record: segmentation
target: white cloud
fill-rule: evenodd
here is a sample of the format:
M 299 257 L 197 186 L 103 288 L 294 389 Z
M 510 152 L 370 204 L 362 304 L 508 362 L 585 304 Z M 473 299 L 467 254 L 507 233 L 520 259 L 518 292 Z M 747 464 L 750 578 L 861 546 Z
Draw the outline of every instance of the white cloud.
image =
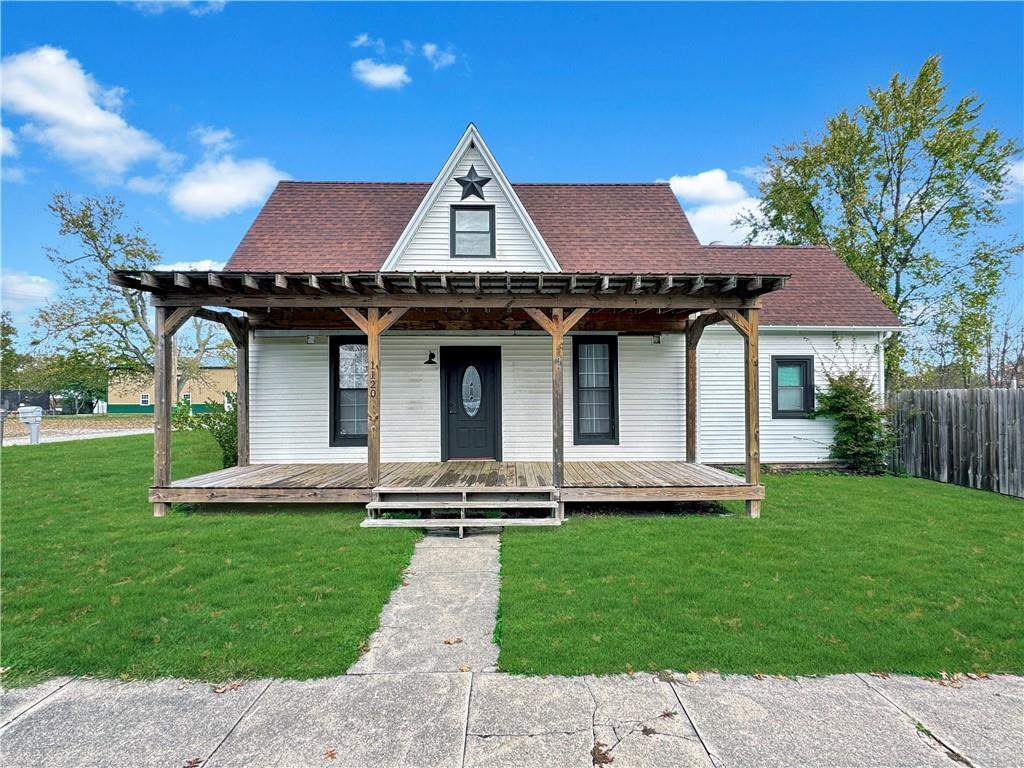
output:
M 683 205 L 686 214 L 699 240 L 705 244 L 720 242 L 733 244 L 742 242 L 749 232 L 749 227 L 736 227 L 732 224 L 740 215 L 756 211 L 760 204 L 760 200 L 749 195 L 741 183 L 729 178 L 723 169 L 713 169 L 689 176 L 672 176 L 669 180 L 670 186 Z
M 18 271 L 3 269 L 0 273 L 0 304 L 4 311 L 9 311 L 15 314 L 22 314 L 38 307 L 55 294 L 57 289 L 57 283 L 47 278 Z
M 226 262 L 207 259 L 201 260 L 176 262 L 167 264 L 162 264 L 157 267 L 157 270 L 186 272 L 187 271 L 222 271 Z
M 194 128 L 190 133 L 191 136 L 210 152 L 217 154 L 225 152 L 230 149 L 236 144 L 233 132 L 229 129 L 201 125 Z
M 389 64 L 379 63 L 372 59 L 361 59 L 354 62 L 351 67 L 352 75 L 361 82 L 371 88 L 391 88 L 398 89 L 411 82 L 411 78 L 407 74 L 406 66 L 401 64 Z
M 159 15 L 169 10 L 183 10 L 194 16 L 202 16 L 223 11 L 227 0 L 141 0 L 133 4 L 136 9 L 147 15 Z
M 763 165 L 755 165 L 753 166 L 743 166 L 736 170 L 736 173 L 758 184 L 767 179 L 769 172 L 768 167 Z
M 288 178 L 287 174 L 274 167 L 267 159 L 248 159 L 238 160 L 226 155 L 217 159 L 208 159 L 198 164 L 174 183 L 170 190 L 169 197 L 172 206 L 180 212 L 196 218 L 218 218 L 262 203 L 280 179 Z
M 58 155 L 101 177 L 118 177 L 136 164 L 145 161 L 155 161 L 163 167 L 172 167 L 179 159 L 151 135 L 128 124 L 118 112 L 121 108 L 125 92 L 123 88 L 103 88 L 66 50 L 42 46 L 25 52 L 5 57 L 2 61 L 2 103 L 5 108 L 30 120 L 20 129 L 23 136 L 42 144 Z
M 407 39 L 402 41 L 402 47 L 403 51 L 406 56 L 410 56 L 414 55 L 416 51 L 416 47 L 414 43 Z
M 22 168 L 4 166 L 0 173 L 0 177 L 4 181 L 12 183 L 26 183 L 28 178 L 27 172 Z
M 0 156 L 16 156 L 18 153 L 18 149 L 14 140 L 14 134 L 7 126 L 0 125 Z
M 730 203 L 745 198 L 747 194 L 741 183 L 729 179 L 727 173 L 723 170 L 717 168 L 689 176 L 674 175 L 669 180 L 673 192 L 684 202 L 701 203 Z
M 155 176 L 147 177 L 136 176 L 129 179 L 126 184 L 129 189 L 133 191 L 145 194 L 158 194 L 162 192 L 167 188 L 168 180 L 166 176 L 156 175 Z
M 422 51 L 424 56 L 432 65 L 435 70 L 441 69 L 449 66 L 455 63 L 456 57 L 451 46 L 442 51 L 436 43 L 428 42 L 422 46 Z
M 373 38 L 366 32 L 356 36 L 350 44 L 350 47 L 357 48 L 365 47 L 374 49 L 379 54 L 383 54 L 386 50 L 385 41 L 381 38 Z
M 1024 196 L 1024 158 L 1012 162 L 1008 167 L 1004 182 L 1004 203 L 1014 203 L 1020 201 Z

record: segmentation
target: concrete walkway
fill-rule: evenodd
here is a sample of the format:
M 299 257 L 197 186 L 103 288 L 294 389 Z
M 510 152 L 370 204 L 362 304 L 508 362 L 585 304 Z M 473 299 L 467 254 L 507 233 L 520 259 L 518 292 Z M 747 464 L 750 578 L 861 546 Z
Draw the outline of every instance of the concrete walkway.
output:
M 6 692 L 0 705 L 0 761 L 5 767 L 120 766 L 172 768 L 285 766 L 478 767 L 506 766 L 588 768 L 594 765 L 735 768 L 874 766 L 1016 768 L 1024 763 L 1024 678 L 1008 677 L 965 681 L 959 689 L 909 677 L 880 678 L 857 675 L 789 680 L 701 675 L 699 680 L 665 681 L 649 674 L 598 678 L 526 678 L 494 673 L 439 672 L 354 675 L 311 681 L 254 681 L 220 687 L 174 680 L 140 683 L 59 679 L 33 688 Z
M 498 648 L 493 642 L 499 591 L 499 538 L 497 533 L 474 532 L 461 539 L 452 534 L 431 530 L 417 545 L 402 586 L 396 589 L 382 611 L 379 629 L 370 637 L 368 652 L 349 670 L 349 674 L 412 672 L 442 672 L 493 671 L 497 668 Z

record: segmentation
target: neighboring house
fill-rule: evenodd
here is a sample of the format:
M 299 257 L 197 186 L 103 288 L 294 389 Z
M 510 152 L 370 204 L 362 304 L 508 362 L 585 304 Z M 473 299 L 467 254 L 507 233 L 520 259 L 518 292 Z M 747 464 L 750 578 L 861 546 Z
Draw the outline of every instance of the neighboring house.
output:
M 155 400 L 154 381 L 150 378 L 112 368 L 108 373 L 107 413 L 153 413 Z M 202 367 L 199 378 L 186 382 L 179 401 L 190 405 L 193 412 L 206 412 L 209 402 L 227 405 L 226 395 L 236 391 L 236 376 L 234 367 L 218 366 Z
M 425 521 L 381 519 L 378 512 L 425 504 L 466 513 L 475 504 L 556 510 L 548 524 L 560 522 L 562 502 L 743 499 L 755 517 L 764 493 L 759 478 L 759 462 L 826 462 L 833 431 L 828 421 L 808 419 L 826 370 L 862 369 L 883 390 L 882 342 L 899 321 L 841 261 L 826 248 L 701 246 L 667 184 L 511 184 L 476 130 L 471 124 L 432 184 L 280 182 L 221 273 L 115 273 L 114 282 L 154 293 L 164 353 L 175 330 L 193 314 L 224 322 L 239 348 L 240 467 L 218 478 L 171 483 L 158 422 L 156 481 L 150 495 L 161 515 L 170 501 L 370 501 L 368 525 L 416 525 Z M 742 479 L 707 465 L 743 463 Z M 200 307 L 223 306 L 246 312 L 244 317 Z

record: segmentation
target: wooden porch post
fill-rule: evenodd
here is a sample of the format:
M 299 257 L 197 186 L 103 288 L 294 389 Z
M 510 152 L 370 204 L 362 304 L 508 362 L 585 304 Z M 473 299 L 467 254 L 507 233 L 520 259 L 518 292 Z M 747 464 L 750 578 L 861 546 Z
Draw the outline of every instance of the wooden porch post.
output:
M 759 417 L 759 379 L 758 372 L 759 350 L 759 309 L 749 308 L 743 312 L 748 331 L 745 337 L 745 448 L 746 454 L 745 479 L 748 484 L 755 485 L 760 484 Z M 760 500 L 746 500 L 746 510 L 748 517 L 756 518 L 760 517 Z
M 156 319 L 154 353 L 154 466 L 153 483 L 154 487 L 166 487 L 170 485 L 171 441 L 171 385 L 170 378 L 173 366 L 171 337 L 167 330 L 167 320 L 170 309 L 163 307 L 156 307 Z M 170 504 L 165 502 L 154 502 L 154 517 L 164 517 L 170 509 Z
M 563 365 L 564 341 L 564 321 L 562 308 L 554 308 L 552 312 L 552 323 L 553 329 L 551 333 L 552 349 L 552 483 L 554 487 L 561 488 L 564 480 L 564 374 Z
M 238 466 L 247 466 L 250 462 L 249 417 L 249 378 L 248 374 L 249 362 L 249 334 L 248 321 L 243 321 L 240 325 L 240 334 L 236 341 L 236 408 L 237 430 L 237 450 Z
M 173 378 L 176 365 L 174 358 L 174 335 L 181 326 L 198 312 L 199 307 L 181 307 L 173 309 L 165 307 L 155 307 L 156 319 L 154 353 L 154 487 L 165 488 L 171 484 L 171 407 L 175 397 L 175 382 Z M 170 508 L 170 504 L 166 502 L 154 502 L 154 517 L 164 517 Z
M 560 490 L 564 481 L 564 368 L 563 364 L 564 344 L 564 336 L 581 320 L 589 309 L 583 308 L 576 309 L 565 319 L 562 308 L 553 308 L 550 319 L 541 309 L 527 308 L 526 313 L 551 336 L 552 342 L 552 485 Z
M 698 415 L 697 410 L 698 386 L 698 368 L 697 355 L 698 345 L 706 323 L 701 315 L 688 322 L 685 333 L 686 352 L 685 371 L 685 399 L 686 461 L 694 464 L 697 460 L 697 437 Z
M 392 308 L 382 315 L 379 308 L 369 307 L 365 316 L 357 308 L 342 308 L 342 310 L 367 336 L 368 377 L 367 384 L 367 468 L 370 487 L 376 487 L 380 481 L 380 409 L 381 387 L 380 336 L 407 312 L 406 308 Z

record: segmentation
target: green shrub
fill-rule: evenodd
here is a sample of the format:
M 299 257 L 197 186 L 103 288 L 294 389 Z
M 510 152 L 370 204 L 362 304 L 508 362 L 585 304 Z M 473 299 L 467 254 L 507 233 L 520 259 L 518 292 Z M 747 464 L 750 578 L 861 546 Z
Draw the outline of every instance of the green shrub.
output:
M 221 449 L 223 466 L 228 467 L 237 465 L 237 424 L 236 397 L 235 393 L 226 393 L 227 408 L 222 404 L 212 401 L 207 401 L 205 413 L 193 413 L 187 404 L 179 403 L 172 407 L 172 428 L 181 431 L 191 431 L 206 430 L 213 436 Z
M 815 416 L 827 416 L 835 420 L 835 437 L 830 456 L 855 472 L 863 474 L 881 474 L 887 471 L 890 453 L 893 447 L 895 438 L 885 410 L 879 406 L 872 383 L 859 371 L 849 371 L 838 375 L 826 374 L 828 385 L 826 390 L 818 393 Z

